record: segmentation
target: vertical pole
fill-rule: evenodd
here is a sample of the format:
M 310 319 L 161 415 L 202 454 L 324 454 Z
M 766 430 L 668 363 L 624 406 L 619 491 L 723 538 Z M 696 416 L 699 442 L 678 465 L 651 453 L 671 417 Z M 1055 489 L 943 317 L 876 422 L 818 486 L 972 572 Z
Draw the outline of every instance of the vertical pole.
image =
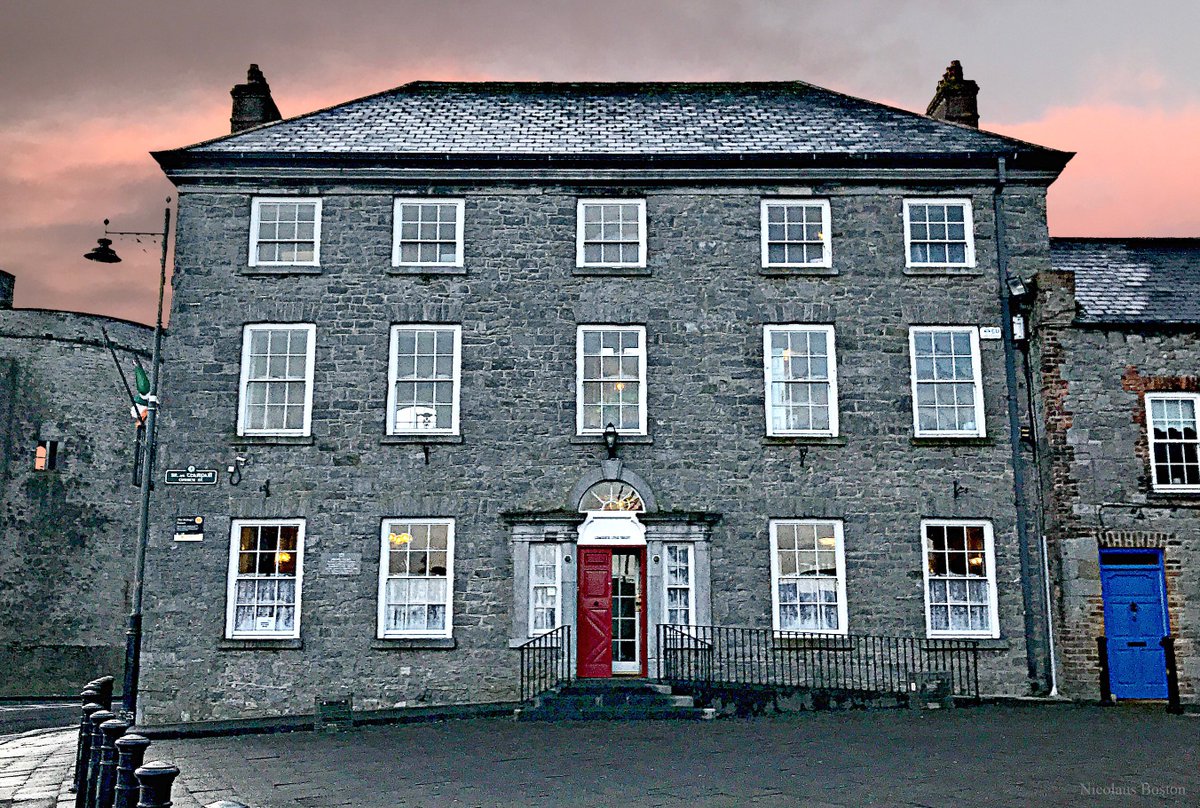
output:
M 142 635 L 142 606 L 144 583 L 145 557 L 149 533 L 149 514 L 154 458 L 156 451 L 156 435 L 163 324 L 163 307 L 171 212 L 169 205 L 164 210 L 164 222 L 160 263 L 160 279 L 152 358 L 151 391 L 147 401 L 147 412 L 142 467 L 139 516 L 132 603 L 126 635 L 126 651 L 123 692 L 123 711 L 135 722 L 140 669 L 140 651 Z
M 1099 670 L 1100 704 L 1105 705 L 1114 704 L 1111 692 L 1110 676 L 1108 656 L 1108 642 L 1106 636 L 1102 635 L 1097 638 L 1097 644 L 1099 663 Z
M 1005 366 L 1007 415 L 1013 477 L 1013 489 L 1020 567 L 1027 669 L 1030 686 L 1040 689 L 1044 686 L 1038 676 L 1038 646 L 1041 640 L 1037 635 L 1034 616 L 1034 593 L 1032 582 L 1034 574 L 1028 535 L 1024 473 L 1024 459 L 1021 452 L 1020 423 L 1012 316 L 1008 287 L 1008 257 L 1005 212 L 1002 194 L 1006 185 L 1006 159 L 1000 156 L 997 166 L 997 179 L 994 198 L 998 285 Z
M 1163 647 L 1166 670 L 1168 701 L 1166 709 L 1168 713 L 1177 715 L 1183 713 L 1180 696 L 1174 638 L 1170 636 L 1164 636 L 1159 643 Z

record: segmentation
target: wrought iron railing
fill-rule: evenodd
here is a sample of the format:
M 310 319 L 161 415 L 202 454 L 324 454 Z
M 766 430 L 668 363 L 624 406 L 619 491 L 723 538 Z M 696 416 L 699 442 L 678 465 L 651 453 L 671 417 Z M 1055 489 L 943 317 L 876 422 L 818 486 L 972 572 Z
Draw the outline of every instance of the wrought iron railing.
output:
M 573 679 L 571 632 L 570 626 L 565 625 L 532 639 L 518 647 L 520 658 L 520 701 L 528 701 L 540 694 Z
M 952 697 L 978 698 L 978 642 L 969 640 L 867 635 L 834 635 L 755 628 L 658 625 L 658 679 L 678 685 L 721 687 L 766 687 L 829 690 L 882 694 L 908 692 L 912 676 L 938 675 L 947 679 Z

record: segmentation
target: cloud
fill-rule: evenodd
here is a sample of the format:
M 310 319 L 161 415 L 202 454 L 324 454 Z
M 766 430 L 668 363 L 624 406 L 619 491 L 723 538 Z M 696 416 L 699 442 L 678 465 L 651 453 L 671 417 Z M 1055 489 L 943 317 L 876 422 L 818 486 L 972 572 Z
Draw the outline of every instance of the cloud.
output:
M 1174 108 L 1148 108 L 1110 103 L 1055 107 L 1037 120 L 992 126 L 996 131 L 1041 144 L 1078 153 L 1049 192 L 1049 216 L 1051 234 L 1062 236 L 1200 236 L 1200 205 L 1195 204 L 1195 182 L 1200 173 L 1200 104 L 1189 104 Z

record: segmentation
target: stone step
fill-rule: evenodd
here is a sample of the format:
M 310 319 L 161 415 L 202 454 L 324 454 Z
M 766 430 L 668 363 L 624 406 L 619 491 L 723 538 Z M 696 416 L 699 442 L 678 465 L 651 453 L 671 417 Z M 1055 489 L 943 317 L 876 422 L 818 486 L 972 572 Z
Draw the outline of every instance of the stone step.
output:
M 535 707 L 545 707 L 562 706 L 568 708 L 576 707 L 580 708 L 601 707 L 617 708 L 622 707 L 694 707 L 694 698 L 686 695 L 667 695 L 659 693 L 635 693 L 613 692 L 611 693 L 593 693 L 583 694 L 573 693 L 545 694 L 535 699 Z
M 610 693 L 615 691 L 634 693 L 638 692 L 670 695 L 672 691 L 670 686 L 645 679 L 614 678 L 608 679 L 580 679 L 574 680 L 564 685 L 558 690 L 562 693 L 572 694 Z
M 572 721 L 595 720 L 620 721 L 639 720 L 712 720 L 716 715 L 716 711 L 710 708 L 700 709 L 689 707 L 661 706 L 654 707 L 642 706 L 573 708 L 566 705 L 555 705 L 554 707 L 532 708 L 520 708 L 514 711 L 514 719 L 522 721 Z

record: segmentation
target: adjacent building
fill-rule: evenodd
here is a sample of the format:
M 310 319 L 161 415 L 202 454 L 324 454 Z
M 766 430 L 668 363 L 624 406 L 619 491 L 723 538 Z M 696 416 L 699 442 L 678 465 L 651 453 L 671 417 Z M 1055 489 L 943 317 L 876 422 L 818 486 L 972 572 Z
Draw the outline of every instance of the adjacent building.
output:
M 1077 698 L 1097 698 L 1102 662 L 1106 663 L 1115 698 L 1159 699 L 1167 697 L 1167 665 L 1161 639 L 1174 637 L 1181 698 L 1195 702 L 1200 676 L 1196 639 L 1200 616 L 1197 538 L 1200 528 L 1200 239 L 1056 239 L 1051 240 L 1052 269 L 1039 275 L 1036 347 L 1041 378 L 1043 475 L 1045 531 L 1050 542 L 1062 693 Z
M 148 565 L 141 718 L 147 724 L 311 712 L 315 698 L 352 693 L 356 708 L 505 701 L 516 695 L 518 644 L 570 625 L 581 676 L 653 674 L 657 625 L 740 625 L 800 631 L 979 640 L 981 690 L 1014 696 L 1046 688 L 1049 675 L 1039 541 L 1014 507 L 1018 424 L 1028 422 L 1019 356 L 1005 323 L 1010 282 L 1052 272 L 1044 197 L 1071 155 L 976 129 L 975 87 L 952 65 L 925 117 L 798 82 L 584 84 L 419 82 L 282 122 L 257 69 L 235 91 L 234 134 L 155 156 L 180 193 L 170 341 L 166 342 L 159 469 L 218 469 L 217 485 L 175 486 L 156 497 Z
M 129 608 L 129 582 L 132 577 L 138 488 L 132 484 L 135 426 L 113 354 L 131 375 L 136 360 L 149 361 L 152 329 L 136 323 L 77 312 L 12 308 L 15 277 L 0 271 L 0 558 L 0 670 L 0 696 L 71 695 L 100 672 L 120 672 L 124 657 L 124 627 Z

